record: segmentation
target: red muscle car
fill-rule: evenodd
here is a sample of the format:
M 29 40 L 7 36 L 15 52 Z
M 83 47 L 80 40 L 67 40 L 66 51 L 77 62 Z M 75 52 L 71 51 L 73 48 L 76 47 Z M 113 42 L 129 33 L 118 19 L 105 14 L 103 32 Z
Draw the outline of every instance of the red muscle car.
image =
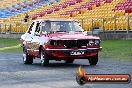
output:
M 83 29 L 80 24 L 76 21 L 71 19 L 49 19 L 47 20 L 36 20 L 32 22 L 26 33 L 21 36 L 21 39 L 23 51 L 23 60 L 24 64 L 31 64 L 33 63 L 33 59 L 38 58 L 40 58 L 41 62 L 41 64 L 46 66 L 47 65 L 49 64 L 49 60 L 54 60 L 59 61 L 63 60 L 67 63 L 74 63 L 72 62 L 76 59 L 88 59 L 91 66 L 92 65 L 96 65 L 98 61 L 98 53 L 101 48 L 102 48 L 100 45 L 100 38 L 98 37 L 87 34 L 87 32 L 83 30 Z

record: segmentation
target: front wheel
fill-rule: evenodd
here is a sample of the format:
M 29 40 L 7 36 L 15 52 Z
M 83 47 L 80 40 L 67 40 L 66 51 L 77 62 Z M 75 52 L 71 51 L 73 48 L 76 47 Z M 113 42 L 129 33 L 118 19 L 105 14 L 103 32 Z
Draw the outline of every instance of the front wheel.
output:
M 96 65 L 98 61 L 98 54 L 96 54 L 96 55 L 91 57 L 88 59 L 91 66 L 92 65 Z
M 23 63 L 26 64 L 32 64 L 33 62 L 33 57 L 29 55 L 28 56 L 27 49 L 25 48 L 23 48 Z
M 43 49 L 41 49 L 40 53 L 41 65 L 44 66 L 48 66 L 49 64 L 49 56 L 45 53 Z

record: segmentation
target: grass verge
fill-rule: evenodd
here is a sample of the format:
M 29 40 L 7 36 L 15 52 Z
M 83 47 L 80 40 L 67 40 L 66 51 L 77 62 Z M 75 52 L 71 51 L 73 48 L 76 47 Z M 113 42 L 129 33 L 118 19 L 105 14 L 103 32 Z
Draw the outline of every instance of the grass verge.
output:
M 105 59 L 106 57 L 106 59 L 109 58 L 113 58 L 119 60 L 125 60 L 130 61 L 131 60 L 132 62 L 132 40 L 102 40 L 101 45 L 103 48 L 101 52 L 100 53 L 100 57 L 101 57 Z
M 20 46 L 20 40 L 18 39 L 4 39 L 0 38 L 0 52 L 4 52 L 17 53 L 22 53 L 22 48 Z

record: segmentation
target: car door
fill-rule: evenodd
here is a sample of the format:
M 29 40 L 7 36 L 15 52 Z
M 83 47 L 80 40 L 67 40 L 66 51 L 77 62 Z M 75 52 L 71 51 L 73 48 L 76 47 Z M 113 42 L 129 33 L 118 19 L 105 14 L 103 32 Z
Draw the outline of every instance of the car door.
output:
M 39 52 L 40 42 L 40 33 L 41 31 L 40 22 L 36 22 L 35 25 L 34 30 L 33 28 L 30 38 L 31 36 L 30 40 L 31 38 L 31 41 L 29 45 L 29 48 L 32 53 L 32 55 L 36 56 L 37 58 L 39 56 Z
M 32 32 L 34 28 L 35 22 L 33 22 L 28 29 L 25 34 L 21 36 L 21 41 L 23 45 L 24 48 L 25 46 L 27 50 L 30 50 L 31 48 L 32 34 Z

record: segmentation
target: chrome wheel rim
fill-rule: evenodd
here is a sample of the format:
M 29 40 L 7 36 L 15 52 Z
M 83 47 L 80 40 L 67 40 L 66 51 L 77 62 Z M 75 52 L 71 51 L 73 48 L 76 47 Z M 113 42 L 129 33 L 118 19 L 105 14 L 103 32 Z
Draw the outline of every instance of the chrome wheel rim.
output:
M 41 59 L 41 62 L 43 65 L 44 61 L 44 55 L 41 51 L 41 57 L 40 55 Z
M 25 63 L 26 59 L 26 55 L 27 54 L 23 53 L 23 60 Z

